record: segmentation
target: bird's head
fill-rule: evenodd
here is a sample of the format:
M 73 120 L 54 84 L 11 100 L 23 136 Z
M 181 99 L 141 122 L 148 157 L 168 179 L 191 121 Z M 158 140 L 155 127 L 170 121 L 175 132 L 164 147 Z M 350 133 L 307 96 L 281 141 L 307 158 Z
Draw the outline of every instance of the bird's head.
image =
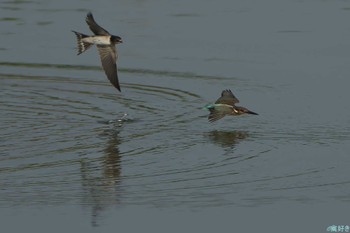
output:
M 116 44 L 123 43 L 122 38 L 118 36 L 112 36 L 111 39 L 112 42 Z
M 247 114 L 258 115 L 257 113 L 251 111 L 244 107 L 236 106 L 235 106 L 232 111 L 236 114 L 235 115 Z

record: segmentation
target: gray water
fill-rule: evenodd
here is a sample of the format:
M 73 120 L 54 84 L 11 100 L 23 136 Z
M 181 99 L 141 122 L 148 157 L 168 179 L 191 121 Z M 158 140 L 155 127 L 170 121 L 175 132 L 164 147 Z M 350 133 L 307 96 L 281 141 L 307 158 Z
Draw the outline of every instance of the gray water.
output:
M 350 202 L 349 152 L 350 148 L 350 78 L 350 2 L 341 0 L 327 1 L 268 0 L 264 1 L 82 1 L 10 1 L 0 2 L 0 222 L 5 232 L 162 232 L 264 232 L 325 232 L 329 225 L 350 225 L 347 215 Z M 118 45 L 119 59 L 118 63 L 121 94 L 112 87 L 101 69 L 96 47 L 79 56 L 76 55 L 76 40 L 71 30 L 89 34 L 84 15 L 91 10 L 94 14 L 96 21 L 111 33 L 122 37 L 125 43 Z M 216 123 L 210 124 L 203 106 L 216 100 L 223 89 L 231 89 L 243 105 L 260 115 L 256 116 L 226 117 Z

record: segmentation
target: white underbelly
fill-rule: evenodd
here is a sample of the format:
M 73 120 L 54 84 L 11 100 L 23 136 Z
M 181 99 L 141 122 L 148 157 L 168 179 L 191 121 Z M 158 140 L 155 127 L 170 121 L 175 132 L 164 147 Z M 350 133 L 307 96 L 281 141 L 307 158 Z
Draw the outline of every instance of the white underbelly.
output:
M 92 37 L 87 37 L 82 39 L 83 42 L 86 42 L 91 44 L 104 45 L 110 45 L 110 36 L 94 36 Z

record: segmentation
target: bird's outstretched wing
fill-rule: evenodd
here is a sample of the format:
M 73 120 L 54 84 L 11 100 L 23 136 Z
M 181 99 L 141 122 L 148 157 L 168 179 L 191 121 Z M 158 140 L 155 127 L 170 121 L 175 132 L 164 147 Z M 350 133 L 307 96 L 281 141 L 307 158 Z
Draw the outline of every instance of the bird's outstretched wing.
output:
M 110 33 L 106 30 L 104 29 L 96 23 L 93 16 L 91 12 L 90 11 L 87 15 L 86 19 L 86 23 L 87 23 L 91 31 L 96 35 L 110 35 Z
M 103 68 L 109 80 L 113 85 L 116 88 L 120 91 L 121 91 L 118 78 L 117 67 L 116 61 L 117 59 L 116 50 L 114 45 L 97 45 L 102 65 Z
M 214 103 L 217 104 L 225 104 L 233 106 L 237 103 L 239 103 L 239 101 L 233 94 L 231 90 L 223 90 L 221 94 L 221 97 Z
M 226 115 L 221 113 L 217 112 L 219 111 L 212 110 L 214 111 L 210 111 L 210 113 L 208 117 L 209 122 L 211 122 L 211 123 L 216 121 L 224 117 Z

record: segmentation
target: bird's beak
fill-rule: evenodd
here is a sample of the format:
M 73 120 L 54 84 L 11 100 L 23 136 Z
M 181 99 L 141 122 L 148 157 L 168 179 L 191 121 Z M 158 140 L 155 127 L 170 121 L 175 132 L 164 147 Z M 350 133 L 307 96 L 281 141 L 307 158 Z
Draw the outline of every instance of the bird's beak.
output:
M 249 110 L 246 112 L 249 114 L 256 115 L 260 115 L 256 113 Z

